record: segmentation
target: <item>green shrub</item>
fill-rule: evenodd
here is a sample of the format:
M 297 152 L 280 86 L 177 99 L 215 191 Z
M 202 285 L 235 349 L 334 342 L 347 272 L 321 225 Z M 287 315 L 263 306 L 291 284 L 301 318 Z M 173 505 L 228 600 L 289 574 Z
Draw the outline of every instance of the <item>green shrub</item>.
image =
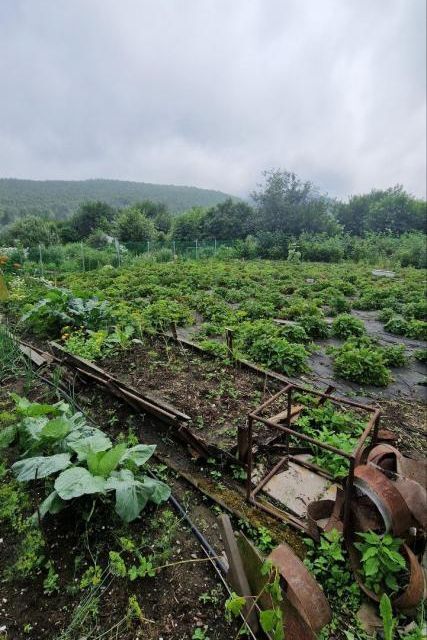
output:
M 306 332 L 311 338 L 325 338 L 329 337 L 329 329 L 328 325 L 324 319 L 319 315 L 305 315 L 299 318 L 299 322 Z
M 329 305 L 331 315 L 343 314 L 349 312 L 351 308 L 351 305 L 344 295 L 338 293 L 330 298 Z
M 226 359 L 229 357 L 229 353 L 226 344 L 212 340 L 204 340 L 199 343 L 202 348 L 206 351 L 213 355 L 222 359 Z
M 292 375 L 307 371 L 307 353 L 303 345 L 290 343 L 285 338 L 272 338 L 265 336 L 254 341 L 250 348 L 248 348 L 247 352 L 251 359 L 281 373 L 288 375 Z
M 356 533 L 363 540 L 360 542 L 356 542 L 355 547 L 361 552 L 361 565 L 363 578 L 366 586 L 377 594 L 387 591 L 391 593 L 399 591 L 398 577 L 402 575 L 406 570 L 406 562 L 400 551 L 403 541 L 387 533 L 380 535 L 370 531 L 366 533 Z
M 171 300 L 160 299 L 146 306 L 142 312 L 142 316 L 146 321 L 148 325 L 157 330 L 169 330 L 172 321 L 181 326 L 194 323 L 194 318 L 190 309 L 181 303 Z
M 422 349 L 417 349 L 414 353 L 414 357 L 421 362 L 427 364 L 427 348 L 420 348 Z
M 387 323 L 395 314 L 395 310 L 389 307 L 385 307 L 379 312 L 377 317 L 380 322 Z
M 341 377 L 358 383 L 379 386 L 387 386 L 391 380 L 390 371 L 387 369 L 382 351 L 374 347 L 365 345 L 351 339 L 348 339 L 342 346 L 334 350 L 334 369 L 337 375 Z
M 384 324 L 384 329 L 389 332 L 398 335 L 407 335 L 409 327 L 409 322 L 402 317 L 398 316 L 393 316 Z
M 334 319 L 332 326 L 332 334 L 337 337 L 345 339 L 349 338 L 351 336 L 362 336 L 365 332 L 365 327 L 363 321 L 355 317 L 350 314 L 341 314 Z
M 417 339 L 422 340 L 427 340 L 427 322 L 420 320 L 411 320 L 408 325 L 407 331 L 405 335 L 408 337 Z
M 406 365 L 407 359 L 405 355 L 405 347 L 402 345 L 393 345 L 393 346 L 381 348 L 385 365 L 391 367 L 402 367 Z
M 310 339 L 306 332 L 304 328 L 298 324 L 293 325 L 281 325 L 281 334 L 285 338 L 290 342 L 297 343 L 304 343 L 309 342 Z

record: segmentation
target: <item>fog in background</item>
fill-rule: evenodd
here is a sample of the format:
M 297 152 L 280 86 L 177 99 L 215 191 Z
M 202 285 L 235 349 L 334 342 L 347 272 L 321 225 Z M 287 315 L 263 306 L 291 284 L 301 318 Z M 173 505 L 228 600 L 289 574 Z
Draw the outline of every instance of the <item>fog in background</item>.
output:
M 274 167 L 290 169 L 318 184 L 321 190 L 340 197 L 400 183 L 413 194 L 425 197 L 426 139 L 425 0 L 0 0 L 0 176 L 42 179 L 79 179 L 99 177 L 202 186 L 245 196 L 261 179 L 261 170 Z

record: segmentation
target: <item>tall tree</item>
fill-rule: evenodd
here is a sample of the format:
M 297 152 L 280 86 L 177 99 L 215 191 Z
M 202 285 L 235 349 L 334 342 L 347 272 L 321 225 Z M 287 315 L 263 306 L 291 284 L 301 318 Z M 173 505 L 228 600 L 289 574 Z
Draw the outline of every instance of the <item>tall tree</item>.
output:
M 230 198 L 223 202 L 207 210 L 203 225 L 205 236 L 209 238 L 226 239 L 232 239 L 243 238 L 255 230 L 255 214 L 253 208 L 246 203 L 241 201 L 235 202 Z
M 303 232 L 321 232 L 334 233 L 337 229 L 331 210 L 330 204 L 327 198 L 320 196 L 318 191 L 310 181 L 302 182 L 295 173 L 281 170 L 264 171 L 265 184 L 251 194 L 256 206 L 258 217 L 258 224 L 261 229 L 272 232 L 278 232 L 290 235 L 298 235 Z
M 155 227 L 153 221 L 145 216 L 138 208 L 131 207 L 122 210 L 117 220 L 117 230 L 119 239 L 123 241 L 128 241 L 141 242 L 151 240 L 155 234 Z

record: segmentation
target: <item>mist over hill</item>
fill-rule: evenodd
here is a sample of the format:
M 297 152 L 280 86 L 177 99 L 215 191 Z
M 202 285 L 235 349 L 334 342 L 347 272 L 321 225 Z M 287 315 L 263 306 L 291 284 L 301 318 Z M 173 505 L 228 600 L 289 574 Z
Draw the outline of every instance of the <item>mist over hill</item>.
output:
M 165 185 L 117 180 L 97 179 L 78 181 L 65 181 L 51 180 L 43 181 L 4 178 L 0 180 L 0 224 L 7 224 L 27 215 L 40 215 L 59 220 L 67 219 L 75 211 L 82 202 L 97 200 L 103 201 L 115 207 L 123 207 L 145 199 L 165 203 L 172 213 L 182 212 L 194 206 L 211 206 L 223 202 L 229 196 L 223 192 L 188 186 Z

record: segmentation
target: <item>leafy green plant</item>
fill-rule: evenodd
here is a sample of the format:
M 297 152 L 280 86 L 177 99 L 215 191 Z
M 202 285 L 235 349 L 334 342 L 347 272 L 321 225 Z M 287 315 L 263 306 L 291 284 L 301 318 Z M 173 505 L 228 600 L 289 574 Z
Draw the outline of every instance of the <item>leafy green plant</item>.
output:
M 57 336 L 63 327 L 78 327 L 83 326 L 87 329 L 96 330 L 109 321 L 110 317 L 110 309 L 107 301 L 100 301 L 96 298 L 89 298 L 85 299 L 74 297 L 69 290 L 51 287 L 47 292 L 45 297 L 30 307 L 22 317 L 21 321 L 32 330 L 34 334 L 41 336 Z
M 48 571 L 47 575 L 43 582 L 43 590 L 44 594 L 48 595 L 52 595 L 54 593 L 59 591 L 59 576 L 56 572 L 53 562 L 50 560 L 46 563 L 45 567 Z
M 337 337 L 345 339 L 349 338 L 351 336 L 362 336 L 365 332 L 365 327 L 363 322 L 359 319 L 355 317 L 350 314 L 341 314 L 336 317 L 333 322 L 332 327 L 332 334 Z
M 427 348 L 420 348 L 422 349 L 417 349 L 414 353 L 414 357 L 418 360 L 423 363 L 427 363 Z
M 361 565 L 362 575 L 367 587 L 378 594 L 385 592 L 393 593 L 399 591 L 399 585 L 398 578 L 404 574 L 406 570 L 406 562 L 400 551 L 403 542 L 400 538 L 395 538 L 390 534 L 376 534 L 375 532 L 369 531 L 370 532 L 356 534 L 363 540 L 354 544 L 361 554 Z
M 299 322 L 306 332 L 311 338 L 325 338 L 329 337 L 329 327 L 325 320 L 319 315 L 304 315 L 299 318 Z
M 334 355 L 334 369 L 337 375 L 345 379 L 364 384 L 368 384 L 376 386 L 387 386 L 391 379 L 390 372 L 386 366 L 382 351 L 374 347 L 365 345 L 356 340 L 349 338 L 344 344 L 333 351 Z
M 42 518 L 47 513 L 57 513 L 71 500 L 90 495 L 105 499 L 111 491 L 115 493 L 115 511 L 124 521 L 129 522 L 137 518 L 149 500 L 157 505 L 169 498 L 170 490 L 165 483 L 140 474 L 139 470 L 153 454 L 156 446 L 139 444 L 129 448 L 125 442 L 114 446 L 100 429 L 88 426 L 79 414 L 67 415 L 69 407 L 63 403 L 52 405 L 40 405 L 15 396 L 17 408 L 25 417 L 18 427 L 21 432 L 21 441 L 25 443 L 27 457 L 14 463 L 11 467 L 19 482 L 37 480 L 55 475 L 54 489 L 41 504 L 39 508 L 39 514 Z M 51 455 L 30 455 L 34 453 L 46 452 Z M 52 419 L 48 416 L 58 414 Z
M 388 347 L 382 347 L 381 350 L 385 364 L 390 367 L 403 367 L 407 363 L 407 359 L 405 355 L 405 347 L 402 345 L 393 345 Z
M 315 543 L 311 538 L 303 540 L 308 548 L 304 563 L 321 585 L 330 604 L 333 612 L 332 623 L 323 629 L 319 637 L 323 640 L 327 640 L 339 629 L 347 629 L 349 618 L 354 618 L 360 605 L 361 597 L 360 590 L 349 568 L 347 556 L 343 546 L 343 536 L 336 530 L 332 530 L 321 535 L 320 544 Z M 356 638 L 365 638 L 365 634 L 352 636 Z M 350 634 L 347 638 L 353 638 Z
M 380 611 L 381 617 L 383 624 L 384 636 L 384 640 L 393 640 L 395 624 L 393 617 L 392 607 L 390 599 L 386 593 L 383 594 L 380 601 Z
M 260 570 L 261 576 L 266 577 L 264 585 L 259 593 L 253 599 L 256 604 L 264 593 L 269 594 L 271 603 L 271 608 L 262 609 L 259 614 L 260 625 L 263 631 L 269 634 L 275 640 L 284 640 L 283 615 L 281 605 L 283 598 L 280 585 L 280 575 L 276 567 L 269 561 L 265 561 Z M 248 599 L 233 592 L 225 603 L 226 618 L 230 620 L 242 614 L 244 608 Z M 243 624 L 240 630 L 243 631 L 245 625 Z

